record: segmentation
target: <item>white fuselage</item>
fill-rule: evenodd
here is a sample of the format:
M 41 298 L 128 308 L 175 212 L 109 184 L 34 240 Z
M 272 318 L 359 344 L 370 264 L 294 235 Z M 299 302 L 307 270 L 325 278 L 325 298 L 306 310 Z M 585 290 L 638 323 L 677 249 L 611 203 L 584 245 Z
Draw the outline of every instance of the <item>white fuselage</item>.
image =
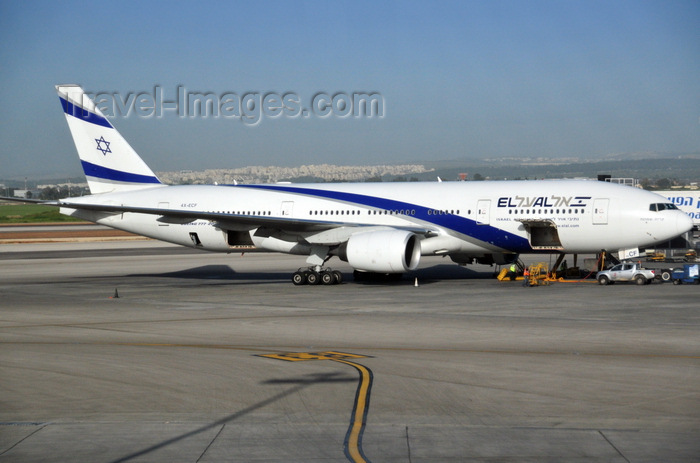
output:
M 484 253 L 568 252 L 573 253 L 597 252 L 602 249 L 616 250 L 661 243 L 690 229 L 688 216 L 677 210 L 651 210 L 650 205 L 668 201 L 653 193 L 630 187 L 594 181 L 553 180 L 545 181 L 442 182 L 241 185 L 183 186 L 159 186 L 140 190 L 72 198 L 71 202 L 206 212 L 223 214 L 223 220 L 195 220 L 184 223 L 159 220 L 159 216 L 126 212 L 121 214 L 70 210 L 63 211 L 106 225 L 165 241 L 215 251 L 230 251 L 232 244 L 228 234 L 232 232 L 248 232 L 259 248 L 307 255 L 310 244 L 331 245 L 340 243 L 363 227 L 374 230 L 378 227 L 429 231 L 421 239 L 421 254 L 476 255 Z M 259 227 L 237 223 L 240 217 L 258 217 L 269 220 L 280 219 L 282 225 L 265 227 L 268 232 L 260 234 Z M 283 226 L 284 222 L 327 224 L 327 230 L 318 232 Z M 195 232 L 199 243 L 192 239 Z

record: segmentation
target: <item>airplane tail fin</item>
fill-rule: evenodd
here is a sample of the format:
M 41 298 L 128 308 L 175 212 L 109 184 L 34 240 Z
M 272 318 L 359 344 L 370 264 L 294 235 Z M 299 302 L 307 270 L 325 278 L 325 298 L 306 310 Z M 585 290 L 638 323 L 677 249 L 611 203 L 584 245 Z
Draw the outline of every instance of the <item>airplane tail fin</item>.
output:
M 76 85 L 57 85 L 56 88 L 64 110 L 69 128 L 75 144 L 91 193 L 104 193 L 139 189 L 161 185 L 160 181 L 153 172 L 104 116 L 80 86 Z

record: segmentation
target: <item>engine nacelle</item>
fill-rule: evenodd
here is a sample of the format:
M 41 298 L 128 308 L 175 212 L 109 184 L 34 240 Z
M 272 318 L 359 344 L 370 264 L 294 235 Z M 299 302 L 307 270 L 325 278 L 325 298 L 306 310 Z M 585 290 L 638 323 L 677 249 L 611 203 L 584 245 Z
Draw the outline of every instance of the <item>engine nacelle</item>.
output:
M 408 231 L 396 230 L 380 230 L 356 233 L 352 235 L 342 248 L 340 258 L 346 261 L 355 269 L 380 273 L 399 273 L 415 269 L 419 264 L 421 253 L 420 241 L 416 235 Z

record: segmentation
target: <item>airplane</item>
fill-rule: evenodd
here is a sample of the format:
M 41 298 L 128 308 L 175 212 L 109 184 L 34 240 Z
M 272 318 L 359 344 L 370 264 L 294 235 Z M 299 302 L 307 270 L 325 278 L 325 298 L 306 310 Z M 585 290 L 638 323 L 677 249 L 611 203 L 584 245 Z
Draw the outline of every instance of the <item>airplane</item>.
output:
M 188 185 L 164 185 L 77 84 L 55 86 L 90 189 L 90 195 L 40 203 L 60 207 L 60 213 L 159 240 L 208 251 L 231 252 L 250 245 L 260 250 L 307 256 L 307 266 L 292 273 L 293 284 L 334 284 L 342 282 L 342 274 L 325 266 L 333 256 L 345 261 L 355 270 L 354 276 L 399 274 L 416 269 L 422 256 L 446 256 L 458 264 L 510 264 L 526 253 L 597 253 L 602 250 L 620 251 L 664 242 L 691 230 L 692 220 L 665 197 L 632 187 L 591 180 L 367 183 Z

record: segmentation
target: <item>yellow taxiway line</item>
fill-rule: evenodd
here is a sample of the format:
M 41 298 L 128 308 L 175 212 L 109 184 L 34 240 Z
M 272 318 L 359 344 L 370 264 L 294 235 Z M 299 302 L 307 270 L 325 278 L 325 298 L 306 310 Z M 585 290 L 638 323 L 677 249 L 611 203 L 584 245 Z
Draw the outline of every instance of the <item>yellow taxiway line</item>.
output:
M 289 361 L 328 360 L 346 364 L 351 366 L 359 372 L 360 378 L 356 392 L 354 404 L 349 427 L 344 442 L 344 452 L 349 461 L 356 463 L 371 463 L 362 450 L 362 438 L 366 424 L 369 407 L 369 402 L 373 377 L 371 370 L 363 365 L 348 360 L 346 359 L 366 358 L 368 356 L 330 351 L 328 352 L 303 352 L 259 355 L 263 357 Z

